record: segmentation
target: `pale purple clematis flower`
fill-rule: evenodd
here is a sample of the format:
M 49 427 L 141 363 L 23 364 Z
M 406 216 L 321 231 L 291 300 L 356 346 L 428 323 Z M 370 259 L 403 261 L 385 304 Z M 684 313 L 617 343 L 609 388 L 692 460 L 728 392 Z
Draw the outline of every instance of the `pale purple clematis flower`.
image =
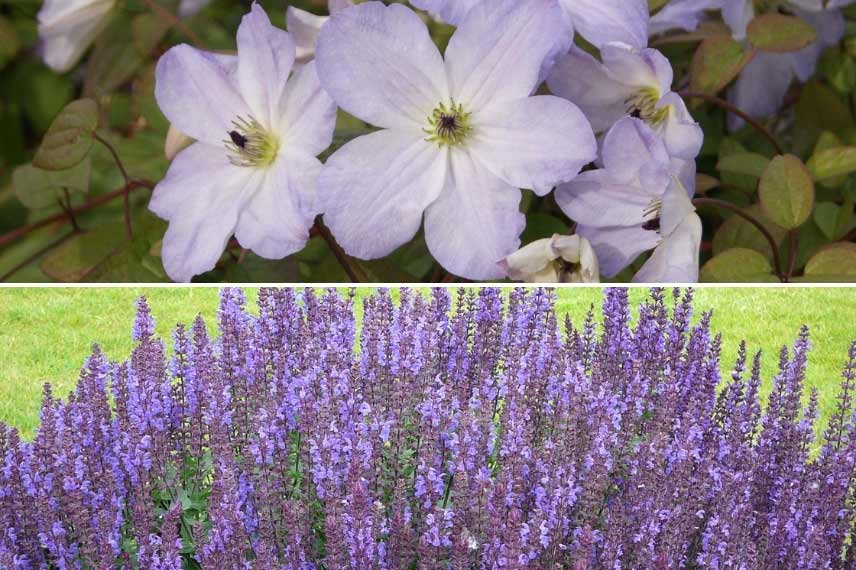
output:
M 62 73 L 69 71 L 79 60 L 106 24 L 117 0 L 45 0 L 38 14 L 38 30 L 41 54 L 46 65 L 55 71 Z
M 844 33 L 844 18 L 840 11 L 833 8 L 850 4 L 852 0 L 830 3 L 825 10 L 821 0 L 789 0 L 789 8 L 798 16 L 810 23 L 816 29 L 817 39 L 813 44 L 796 52 L 778 53 L 758 51 L 755 56 L 743 70 L 728 94 L 729 101 L 752 117 L 762 118 L 777 112 L 782 106 L 786 92 L 795 79 L 805 83 L 814 73 L 820 56 L 824 49 L 839 42 Z M 733 37 L 740 41 L 745 41 L 748 24 L 756 16 L 752 0 L 724 0 L 723 17 L 731 29 Z M 729 114 L 728 125 L 731 131 L 737 130 L 744 124 L 741 118 Z
M 598 47 L 609 41 L 619 41 L 638 47 L 646 46 L 648 37 L 648 0 L 558 0 L 570 19 L 575 30 L 590 43 Z M 411 4 L 418 8 L 429 11 L 442 21 L 455 25 L 463 21 L 469 10 L 482 0 L 411 0 Z
M 552 92 L 573 102 L 581 108 L 591 122 L 595 132 L 603 132 L 611 128 L 616 121 L 628 115 L 641 118 L 661 136 L 671 156 L 691 160 L 697 156 L 703 141 L 703 131 L 690 115 L 682 98 L 671 90 L 673 72 L 670 62 L 659 51 L 649 48 L 638 49 L 622 43 L 610 42 L 601 47 L 602 62 L 579 48 L 574 48 L 554 66 L 547 80 Z
M 701 235 L 701 224 L 690 201 L 691 193 L 678 178 L 675 160 L 671 158 L 663 142 L 643 121 L 628 117 L 618 121 L 605 137 L 602 150 L 603 168 L 582 173 L 574 180 L 559 187 L 555 197 L 562 210 L 579 225 L 577 233 L 591 242 L 604 275 L 612 278 L 646 250 L 657 249 L 636 278 L 646 282 L 695 282 L 698 277 L 698 257 Z
M 599 283 L 599 268 L 596 255 L 588 240 L 577 235 L 556 235 L 549 238 L 534 241 L 501 261 L 500 265 L 511 280 L 532 283 Z
M 328 20 L 329 16 L 319 16 L 312 13 L 289 5 L 286 12 L 286 24 L 288 31 L 292 34 L 296 47 L 296 61 L 300 64 L 306 63 L 314 58 L 316 40 L 322 26 Z M 353 0 L 328 0 L 328 10 L 331 15 L 353 5 Z
M 424 215 L 426 243 L 434 256 L 448 271 L 470 279 L 489 279 L 503 276 L 496 262 L 518 249 L 525 219 L 519 208 L 522 188 L 531 188 L 539 195 L 545 195 L 557 184 L 571 179 L 596 156 L 596 143 L 589 124 L 577 106 L 555 96 L 532 96 L 542 63 L 566 25 L 556 0 L 490 0 L 473 7 L 449 41 L 444 60 L 429 36 L 426 26 L 414 12 L 400 4 L 363 3 L 336 14 L 323 26 L 317 42 L 316 60 L 322 85 L 343 110 L 383 130 L 351 140 L 328 160 L 318 181 L 326 224 L 349 254 L 365 259 L 384 257 L 416 235 Z
M 687 31 L 694 31 L 704 19 L 707 11 L 721 8 L 724 0 L 671 0 L 651 16 L 649 24 L 649 34 L 653 35 L 676 29 Z
M 176 156 L 165 178 L 156 186 L 149 208 L 170 223 L 163 242 L 162 255 L 166 271 L 175 281 L 188 281 L 195 275 L 213 268 L 233 233 L 242 246 L 265 258 L 278 259 L 303 249 L 318 209 L 315 200 L 316 180 L 322 164 L 314 157 L 330 145 L 336 118 L 336 106 L 321 88 L 312 62 L 291 75 L 296 50 L 289 34 L 271 25 L 265 11 L 254 3 L 251 12 L 243 18 L 237 34 L 238 56 L 217 55 L 182 45 L 172 48 L 158 61 L 156 95 L 160 108 L 176 129 L 197 141 Z

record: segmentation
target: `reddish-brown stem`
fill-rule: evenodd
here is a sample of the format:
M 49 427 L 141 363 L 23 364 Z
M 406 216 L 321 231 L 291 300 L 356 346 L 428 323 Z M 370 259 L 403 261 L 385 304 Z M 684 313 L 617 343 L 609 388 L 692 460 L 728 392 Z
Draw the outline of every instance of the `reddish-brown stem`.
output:
M 681 91 L 680 94 L 683 98 L 694 98 L 703 100 L 716 105 L 729 112 L 741 118 L 768 139 L 778 154 L 784 154 L 784 151 L 775 138 L 764 125 L 737 107 L 727 101 L 715 96 L 709 94 L 686 91 Z
M 798 249 L 798 237 L 796 229 L 791 229 L 789 232 L 789 257 L 787 279 L 789 281 L 795 272 Z
M 183 22 L 178 16 L 159 4 L 156 0 L 142 0 L 155 15 L 177 29 L 185 36 L 192 41 L 195 46 L 201 49 L 208 49 L 204 41 Z
M 125 193 L 123 198 L 125 227 L 127 236 L 129 240 L 133 238 L 133 231 L 131 219 L 131 214 L 129 192 L 129 188 L 131 180 L 118 154 L 113 146 L 105 139 L 101 137 L 96 133 L 93 133 L 94 138 L 108 149 L 121 173 L 125 182 Z
M 315 228 L 331 250 L 344 270 L 351 282 L 358 283 L 368 282 L 368 278 L 364 273 L 361 268 L 354 264 L 332 235 L 328 228 L 324 224 L 320 217 L 316 221 Z
M 749 222 L 757 228 L 764 236 L 769 243 L 772 252 L 776 275 L 782 282 L 786 282 L 787 278 L 782 269 L 778 246 L 772 235 L 763 224 L 752 216 L 741 209 L 737 206 L 725 201 L 711 198 L 695 198 L 692 203 L 697 206 L 701 206 L 708 205 L 721 208 L 728 210 Z
M 119 189 L 99 196 L 82 205 L 25 226 L 23 226 L 0 236 L 0 247 L 3 247 L 16 240 L 32 232 L 47 226 L 56 222 L 67 220 L 70 215 L 77 215 L 88 211 L 102 204 L 106 203 L 140 188 L 154 189 L 154 183 L 146 180 L 131 180 L 129 184 Z
M 41 248 L 13 267 L 1 276 L 0 277 L 0 282 L 4 282 L 16 273 L 48 252 L 57 247 L 79 232 L 76 230 L 72 230 L 58 239 Z

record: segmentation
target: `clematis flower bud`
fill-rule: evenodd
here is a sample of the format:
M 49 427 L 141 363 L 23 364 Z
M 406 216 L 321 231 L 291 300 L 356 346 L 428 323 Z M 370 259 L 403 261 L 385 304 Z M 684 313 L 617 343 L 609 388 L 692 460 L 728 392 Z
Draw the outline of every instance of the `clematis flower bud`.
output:
M 588 240 L 577 235 L 567 236 L 556 234 L 550 238 L 542 239 L 531 243 L 500 261 L 500 265 L 511 279 L 517 281 L 539 283 L 599 283 L 599 267 L 596 255 Z
M 69 71 L 78 61 L 106 24 L 117 0 L 46 0 L 38 14 L 38 30 L 42 56 L 46 65 L 55 71 L 62 73 Z
M 178 153 L 192 144 L 195 140 L 180 131 L 174 126 L 171 124 L 166 137 L 164 151 L 167 159 L 172 161 Z

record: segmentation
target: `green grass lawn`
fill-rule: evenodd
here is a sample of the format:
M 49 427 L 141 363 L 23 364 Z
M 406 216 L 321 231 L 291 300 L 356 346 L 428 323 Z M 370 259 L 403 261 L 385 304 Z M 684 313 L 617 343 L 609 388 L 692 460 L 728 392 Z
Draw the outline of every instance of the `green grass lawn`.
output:
M 161 335 L 168 337 L 177 322 L 190 322 L 199 312 L 214 326 L 219 291 L 215 288 L 87 288 L 9 288 L 0 290 L 0 421 L 20 428 L 25 437 L 30 437 L 38 422 L 38 412 L 43 382 L 52 382 L 56 394 L 64 396 L 73 388 L 79 370 L 93 342 L 99 343 L 110 358 L 118 360 L 126 358 L 132 348 L 131 333 L 135 299 L 143 293 L 148 296 Z M 809 360 L 808 384 L 819 389 L 823 423 L 832 411 L 840 380 L 840 372 L 850 342 L 856 338 L 856 289 L 825 288 L 803 289 L 703 288 L 696 291 L 696 312 L 714 309 L 713 330 L 723 334 L 723 372 L 730 370 L 740 339 L 746 339 L 750 350 L 762 349 L 766 354 L 764 369 L 767 388 L 776 369 L 778 349 L 792 342 L 802 324 L 811 326 L 814 347 Z M 599 288 L 560 289 L 558 311 L 581 323 L 590 304 L 599 305 L 601 297 Z M 631 297 L 636 303 L 647 295 L 646 289 L 632 289 Z M 256 291 L 251 289 L 246 292 L 254 308 Z M 360 289 L 360 296 L 370 294 L 371 289 Z

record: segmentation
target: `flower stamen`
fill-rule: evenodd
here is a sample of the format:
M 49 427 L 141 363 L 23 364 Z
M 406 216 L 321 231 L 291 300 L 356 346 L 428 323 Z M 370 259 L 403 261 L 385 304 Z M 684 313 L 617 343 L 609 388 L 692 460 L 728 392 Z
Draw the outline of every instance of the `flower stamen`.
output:
M 660 230 L 660 212 L 662 208 L 662 201 L 658 199 L 652 201 L 650 205 L 643 211 L 643 217 L 647 218 L 642 225 L 643 230 L 659 232 Z
M 223 141 L 229 154 L 231 164 L 242 167 L 264 167 L 270 165 L 276 157 L 279 149 L 279 141 L 255 119 L 251 117 L 247 119 L 239 117 L 232 122 L 233 130 L 228 132 L 229 138 Z
M 429 127 L 422 130 L 428 135 L 427 142 L 437 142 L 441 146 L 454 146 L 460 144 L 472 130 L 470 120 L 472 113 L 465 112 L 460 104 L 456 104 L 453 99 L 449 106 L 441 102 L 428 119 Z
M 656 89 L 649 87 L 641 89 L 628 97 L 625 101 L 627 112 L 630 116 L 640 119 L 651 125 L 655 126 L 667 118 L 668 112 L 668 107 L 657 107 L 661 96 Z

